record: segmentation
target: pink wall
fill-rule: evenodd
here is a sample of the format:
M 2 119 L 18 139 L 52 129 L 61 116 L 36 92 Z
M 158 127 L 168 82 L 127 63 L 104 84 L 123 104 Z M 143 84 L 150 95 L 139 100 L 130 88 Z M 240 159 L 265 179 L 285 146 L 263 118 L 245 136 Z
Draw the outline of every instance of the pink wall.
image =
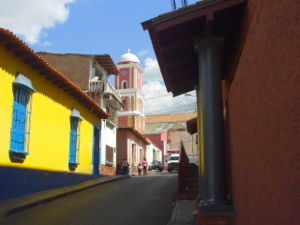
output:
M 118 78 L 115 79 L 115 85 L 116 89 L 123 89 L 122 85 L 122 81 L 127 81 L 127 88 L 131 87 L 131 84 L 129 82 L 129 68 L 121 68 L 120 71 L 120 76 L 119 74 Z M 124 76 L 122 73 L 124 72 L 127 72 L 127 75 Z
M 136 145 L 136 150 L 141 149 L 140 154 L 140 155 L 145 153 L 146 148 L 146 144 L 137 136 L 128 129 L 123 129 L 119 128 L 117 132 L 117 168 L 119 169 L 123 161 L 123 159 L 127 159 L 130 165 L 133 172 L 136 172 L 136 166 L 132 166 L 132 151 L 131 142 L 134 142 Z M 140 159 L 136 157 L 137 163 L 139 163 Z
M 142 90 L 142 75 L 139 71 L 138 73 L 137 86 L 138 89 Z
M 121 98 L 122 100 L 122 104 L 124 99 L 125 101 L 126 99 L 126 103 L 123 109 L 125 110 L 123 111 L 128 111 L 129 109 L 129 103 L 130 105 L 129 97 L 125 96 Z
M 118 125 L 122 127 L 126 127 L 128 124 L 128 116 L 118 116 Z
M 160 133 L 158 134 L 148 134 L 142 135 L 148 138 L 158 147 L 162 150 L 164 150 L 164 143 L 161 139 L 161 135 Z

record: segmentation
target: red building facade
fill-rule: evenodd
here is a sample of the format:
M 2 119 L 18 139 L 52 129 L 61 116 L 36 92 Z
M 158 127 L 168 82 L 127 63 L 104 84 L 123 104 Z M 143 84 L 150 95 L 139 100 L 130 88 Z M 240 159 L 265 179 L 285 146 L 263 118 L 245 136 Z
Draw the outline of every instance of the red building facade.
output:
M 175 95 L 179 95 L 196 88 L 198 93 L 198 125 L 201 192 L 201 200 L 198 210 L 197 223 L 203 225 L 229 224 L 234 225 L 284 225 L 299 224 L 300 157 L 299 120 L 300 104 L 299 85 L 300 81 L 299 70 L 299 44 L 300 30 L 299 25 L 300 5 L 298 0 L 274 1 L 240 0 L 204 0 L 197 3 L 163 15 L 143 23 L 143 27 L 149 31 L 168 91 Z

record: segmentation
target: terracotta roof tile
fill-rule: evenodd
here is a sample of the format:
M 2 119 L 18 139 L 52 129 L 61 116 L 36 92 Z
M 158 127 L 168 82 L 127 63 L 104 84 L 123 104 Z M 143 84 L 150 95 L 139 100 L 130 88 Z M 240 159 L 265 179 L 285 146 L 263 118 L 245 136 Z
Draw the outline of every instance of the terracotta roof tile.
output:
M 148 140 L 146 140 L 148 139 L 144 137 L 140 132 L 135 129 L 131 127 L 120 127 L 117 129 L 124 130 L 128 130 L 134 134 L 147 145 L 148 145 L 150 144 Z
M 102 118 L 107 118 L 108 114 L 103 110 L 99 106 L 96 102 L 85 93 L 76 85 L 67 78 L 61 73 L 57 70 L 52 67 L 40 56 L 35 53 L 29 46 L 10 31 L 4 28 L 0 28 L 0 44 L 4 45 L 11 52 L 15 53 L 16 57 L 23 59 L 26 64 L 28 64 L 42 76 L 46 77 L 48 79 L 53 82 L 53 85 L 55 85 L 62 89 L 63 89 L 91 111 L 95 113 L 98 116 Z
M 152 123 L 170 123 L 181 122 L 185 122 L 195 117 L 196 117 L 197 114 L 195 113 L 182 113 L 178 114 L 165 114 L 147 115 L 146 118 L 146 122 L 147 124 Z

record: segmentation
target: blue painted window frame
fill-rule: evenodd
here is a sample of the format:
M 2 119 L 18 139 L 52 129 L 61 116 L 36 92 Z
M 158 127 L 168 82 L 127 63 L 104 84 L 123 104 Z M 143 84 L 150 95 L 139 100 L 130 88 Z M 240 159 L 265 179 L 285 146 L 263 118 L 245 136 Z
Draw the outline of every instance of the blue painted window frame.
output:
M 21 85 L 16 83 L 15 82 L 13 87 L 14 93 L 13 112 L 12 121 L 11 135 L 10 146 L 10 154 L 13 159 L 17 159 L 22 160 L 29 154 L 29 141 L 30 135 L 31 113 L 31 98 L 32 90 L 25 85 Z
M 71 116 L 70 121 L 71 128 L 70 131 L 70 148 L 69 161 L 69 165 L 70 169 L 76 169 L 79 164 L 79 158 L 80 140 L 80 131 L 81 117 L 75 116 Z

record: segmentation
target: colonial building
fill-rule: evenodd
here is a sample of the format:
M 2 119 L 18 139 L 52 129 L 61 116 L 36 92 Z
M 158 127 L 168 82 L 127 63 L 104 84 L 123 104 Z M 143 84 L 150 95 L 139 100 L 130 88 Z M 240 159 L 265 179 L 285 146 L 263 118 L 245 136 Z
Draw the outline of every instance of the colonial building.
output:
M 173 153 L 180 153 L 181 147 L 181 143 L 182 141 L 186 152 L 187 156 L 192 159 L 193 157 L 193 162 L 195 162 L 195 157 L 198 157 L 198 152 L 196 146 L 196 135 L 188 133 L 186 125 L 187 121 L 196 116 L 196 113 L 179 113 L 175 114 L 166 114 L 146 115 L 146 128 L 142 135 L 148 138 L 163 150 L 163 161 L 166 167 L 166 161 L 169 155 Z
M 142 75 L 143 71 L 141 67 L 140 62 L 137 56 L 133 54 L 129 51 L 121 56 L 117 66 L 120 71 L 120 76 L 116 77 L 115 82 L 115 87 L 121 97 L 124 108 L 123 110 L 118 112 L 119 125 L 125 127 L 131 127 L 141 132 L 145 129 L 144 103 L 144 100 L 142 92 L 142 85 L 143 79 Z
M 197 224 L 206 225 L 224 224 L 229 225 L 284 225 L 299 224 L 300 180 L 299 166 L 300 158 L 300 122 L 299 118 L 300 106 L 299 86 L 300 82 L 299 70 L 299 44 L 300 28 L 299 23 L 300 5 L 298 0 L 273 1 L 239 0 L 203 0 L 189 6 L 161 15 L 142 24 L 149 32 L 167 89 L 176 96 L 197 89 L 198 112 L 197 119 L 200 182 L 201 200 L 197 206 Z
M 52 67 L 24 43 L 8 30 L 0 28 L 0 115 L 0 181 L 0 200 L 6 199 L 47 189 L 66 185 L 90 179 L 99 174 L 99 164 L 96 159 L 99 153 L 100 132 L 103 121 L 108 115 L 97 103 L 61 73 Z
M 140 132 L 139 132 L 133 128 L 127 127 L 119 127 L 117 133 L 117 159 L 118 173 L 122 172 L 120 171 L 121 165 L 124 159 L 128 159 L 127 160 L 130 166 L 131 173 L 136 173 L 138 164 L 142 162 L 144 158 L 146 158 L 147 145 L 151 144 L 150 143 L 146 138 L 142 136 Z
M 76 54 L 65 54 L 44 52 L 40 52 L 39 55 L 41 56 L 54 67 L 65 74 L 68 78 L 81 88 L 87 94 L 94 99 L 97 104 L 106 112 L 109 114 L 108 119 L 104 120 L 101 127 L 99 153 L 97 157 L 99 163 L 100 175 L 114 175 L 116 171 L 116 149 L 117 127 L 117 117 L 116 112 L 121 109 L 121 98 L 113 87 L 109 84 L 108 79 L 110 75 L 118 75 L 119 71 L 110 56 L 106 54 L 102 55 Z
M 154 159 L 161 161 L 161 150 L 149 141 L 141 133 L 145 128 L 144 102 L 143 93 L 142 95 L 143 71 L 137 56 L 133 54 L 129 51 L 121 56 L 117 66 L 120 71 L 120 76 L 116 77 L 115 82 L 115 86 L 118 93 L 121 97 L 121 100 L 123 104 L 123 110 L 117 112 L 118 118 L 118 124 L 120 127 L 118 130 L 118 163 L 121 163 L 124 158 L 127 158 L 134 173 L 136 171 L 136 167 L 145 157 L 151 166 L 151 164 Z

